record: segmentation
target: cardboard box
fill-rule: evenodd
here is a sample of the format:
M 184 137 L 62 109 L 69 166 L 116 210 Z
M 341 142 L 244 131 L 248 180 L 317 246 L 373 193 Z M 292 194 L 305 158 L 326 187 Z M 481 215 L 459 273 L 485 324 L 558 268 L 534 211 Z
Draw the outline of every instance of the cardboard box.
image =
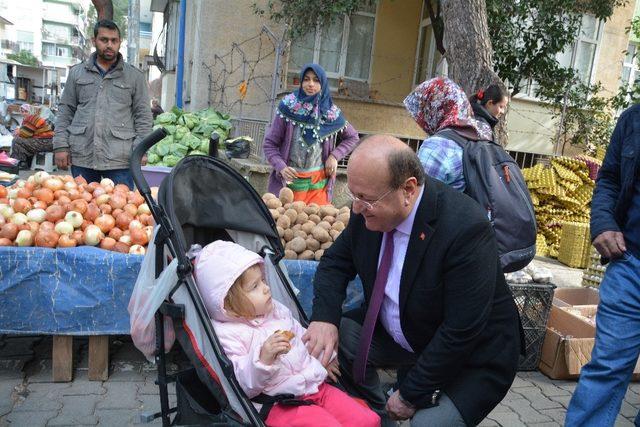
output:
M 555 290 L 553 305 L 559 306 L 592 305 L 597 305 L 599 302 L 599 293 L 598 289 L 581 287 L 582 288 L 560 288 Z
M 575 315 L 554 304 L 551 310 L 546 333 L 542 348 L 539 370 L 552 379 L 577 379 L 583 366 L 590 361 L 595 338 L 595 327 L 580 316 Z M 633 381 L 640 379 L 640 359 L 634 369 Z

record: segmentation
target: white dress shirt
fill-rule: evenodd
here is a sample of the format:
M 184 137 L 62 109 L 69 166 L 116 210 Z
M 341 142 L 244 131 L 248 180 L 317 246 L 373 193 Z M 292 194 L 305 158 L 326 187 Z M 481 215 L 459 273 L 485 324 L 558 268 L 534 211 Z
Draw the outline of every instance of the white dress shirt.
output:
M 394 239 L 394 247 L 393 260 L 385 287 L 385 293 L 380 312 L 380 320 L 383 325 L 395 342 L 408 351 L 413 352 L 413 350 L 402 332 L 400 319 L 399 300 L 400 283 L 404 262 L 413 225 L 416 213 L 422 197 L 423 196 L 424 186 L 423 186 L 410 214 L 395 230 Z M 378 268 L 385 249 L 385 240 L 383 237 L 378 263 Z

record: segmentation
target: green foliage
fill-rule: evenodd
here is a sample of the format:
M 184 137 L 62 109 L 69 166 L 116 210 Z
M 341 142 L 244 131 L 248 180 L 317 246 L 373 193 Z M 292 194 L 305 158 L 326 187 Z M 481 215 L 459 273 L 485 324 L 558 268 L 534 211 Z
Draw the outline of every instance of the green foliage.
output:
M 266 15 L 274 22 L 287 24 L 289 35 L 292 39 L 303 36 L 307 33 L 315 29 L 317 23 L 324 27 L 329 27 L 336 19 L 345 14 L 349 15 L 359 9 L 363 6 L 375 4 L 377 0 L 338 0 L 328 1 L 306 0 L 267 0 L 266 4 L 264 7 L 256 2 L 252 5 L 254 12 L 260 16 Z
M 521 89 L 521 85 L 531 79 L 535 80 L 546 93 L 555 87 L 563 87 L 574 78 L 573 70 L 563 70 L 555 57 L 573 44 L 579 34 L 582 14 L 587 13 L 595 16 L 600 19 L 606 19 L 611 16 L 614 8 L 625 4 L 627 0 L 586 0 L 582 1 L 568 0 L 526 0 L 506 2 L 502 0 L 486 0 L 489 30 L 494 52 L 495 70 L 503 81 L 507 82 L 515 96 Z
M 547 98 L 550 102 L 549 106 L 555 118 L 561 123 L 558 134 L 562 146 L 569 144 L 582 147 L 591 152 L 595 151 L 596 146 L 608 144 L 615 123 L 613 103 L 613 98 L 606 98 L 601 96 L 602 87 L 599 83 L 594 85 L 586 85 L 575 79 L 569 80 L 565 88 L 559 88 L 557 95 L 552 98 Z M 564 120 L 562 118 L 564 111 Z
M 30 65 L 35 66 L 39 65 L 37 58 L 29 51 L 25 50 L 21 50 L 18 54 L 8 54 L 7 59 L 13 60 L 25 65 Z

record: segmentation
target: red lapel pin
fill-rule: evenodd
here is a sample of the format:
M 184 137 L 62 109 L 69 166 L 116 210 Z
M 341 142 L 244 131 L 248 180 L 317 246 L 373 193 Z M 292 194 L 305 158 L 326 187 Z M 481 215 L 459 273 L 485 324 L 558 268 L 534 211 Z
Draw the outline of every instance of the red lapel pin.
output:
M 425 240 L 426 237 L 424 232 L 421 232 L 419 236 L 420 240 Z

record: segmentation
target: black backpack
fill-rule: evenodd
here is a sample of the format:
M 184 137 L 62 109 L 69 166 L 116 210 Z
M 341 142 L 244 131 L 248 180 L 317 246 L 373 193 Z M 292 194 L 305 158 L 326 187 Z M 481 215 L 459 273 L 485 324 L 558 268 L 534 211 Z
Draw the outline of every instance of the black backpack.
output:
M 501 264 L 505 273 L 521 270 L 534 258 L 536 250 L 536 223 L 534 209 L 528 189 L 520 169 L 512 157 L 498 144 L 492 141 L 470 141 L 449 128 L 437 133 L 437 135 L 456 142 L 463 150 L 463 171 L 466 184 L 465 193 L 475 200 L 486 209 L 488 217 L 495 231 Z

